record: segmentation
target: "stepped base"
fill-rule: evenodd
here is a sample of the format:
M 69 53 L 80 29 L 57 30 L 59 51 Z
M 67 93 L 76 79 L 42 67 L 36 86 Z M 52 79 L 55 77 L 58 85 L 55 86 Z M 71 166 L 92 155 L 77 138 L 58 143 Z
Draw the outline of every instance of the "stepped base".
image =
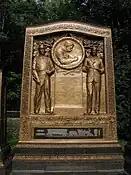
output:
M 114 171 L 112 170 L 108 171 L 104 171 L 99 170 L 97 171 L 80 172 L 73 172 L 75 171 L 71 172 L 52 172 L 38 171 L 21 171 L 21 172 L 19 171 L 12 174 L 14 175 L 24 175 L 22 174 L 27 175 L 43 175 L 41 174 L 48 175 L 125 175 L 123 171 L 119 170 Z
M 66 175 L 83 175 L 87 174 L 94 175 L 109 175 L 107 174 L 114 175 L 123 174 L 123 157 L 121 153 L 121 149 L 119 145 L 115 143 L 106 144 L 76 144 L 65 144 L 67 145 L 61 144 L 37 144 L 33 143 L 35 144 L 18 144 L 15 150 L 16 155 L 15 156 L 13 160 L 13 168 L 12 174 L 15 175 L 29 175 L 31 174 L 36 175 L 42 174 L 49 175 L 61 175 L 59 174 Z

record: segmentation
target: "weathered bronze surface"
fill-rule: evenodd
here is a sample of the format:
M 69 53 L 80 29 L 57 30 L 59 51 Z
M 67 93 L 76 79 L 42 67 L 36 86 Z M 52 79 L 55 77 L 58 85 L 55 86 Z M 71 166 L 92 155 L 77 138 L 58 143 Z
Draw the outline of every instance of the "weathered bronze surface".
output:
M 56 64 L 62 68 L 67 69 L 72 69 L 76 67 L 83 61 L 84 57 L 84 49 L 82 45 L 79 41 L 72 37 L 63 37 L 57 41 L 56 40 L 56 44 L 55 42 L 52 49 L 52 58 Z
M 109 28 L 100 28 L 93 26 L 78 23 L 68 22 L 64 22 L 60 23 L 56 23 L 47 25 L 41 27 L 27 28 L 25 42 L 24 64 L 22 88 L 21 111 L 20 141 L 27 141 L 34 140 L 34 128 L 55 128 L 57 129 L 62 128 L 68 129 L 79 128 L 95 128 L 100 127 L 103 131 L 103 137 L 99 140 L 116 140 L 116 122 L 115 107 L 114 84 L 113 59 L 112 51 L 111 32 Z
M 20 128 L 20 135 L 19 142 L 17 146 L 17 150 L 22 150 L 21 154 L 16 155 L 14 160 L 27 160 L 34 161 L 55 161 L 60 160 L 64 161 L 68 160 L 75 161 L 85 161 L 86 165 L 88 160 L 98 160 L 107 161 L 111 168 L 117 160 L 120 160 L 120 165 L 118 162 L 118 169 L 121 169 L 123 161 L 117 141 L 115 99 L 114 76 L 113 58 L 112 47 L 111 30 L 108 28 L 103 28 L 86 24 L 71 22 L 59 22 L 36 27 L 31 27 L 26 29 L 24 57 L 24 64 L 22 86 L 21 105 Z M 79 149 L 75 155 L 74 148 L 79 148 Z M 41 149 L 41 156 L 36 155 Z M 91 149 L 93 155 L 90 154 L 90 150 L 86 150 L 87 148 Z M 113 160 L 114 163 L 110 164 L 108 160 Z M 94 156 L 94 150 L 96 151 L 98 156 Z M 110 153 L 106 153 L 109 148 Z M 103 154 L 103 150 L 105 150 L 106 154 Z M 62 148 L 66 151 L 61 152 Z M 28 155 L 24 157 L 23 153 Z M 28 167 L 26 162 L 24 166 Z M 34 155 L 33 149 L 36 151 Z M 82 154 L 78 152 L 82 150 Z M 57 167 L 61 167 L 59 163 Z M 56 147 L 58 150 L 54 151 Z
M 50 77 L 54 72 L 54 67 L 50 57 L 48 55 L 50 48 L 47 46 L 44 47 L 44 45 L 39 45 L 38 51 L 39 49 L 39 55 L 34 57 L 33 62 L 33 78 L 36 83 L 35 93 L 34 100 L 34 113 L 37 114 L 39 113 L 41 108 L 41 104 L 42 94 L 44 93 L 45 111 L 45 113 L 51 113 L 51 99 L 50 88 L 51 90 L 50 83 Z
M 97 50 L 94 46 L 91 50 L 90 56 L 86 55 L 88 56 L 85 58 L 84 64 L 82 70 L 84 72 L 87 74 L 86 78 L 87 96 L 87 113 L 90 114 L 98 114 L 100 109 L 100 100 L 101 82 L 101 76 L 104 72 L 104 68 L 102 59 L 98 56 L 97 55 Z M 94 96 L 94 105 L 93 102 L 93 94 Z

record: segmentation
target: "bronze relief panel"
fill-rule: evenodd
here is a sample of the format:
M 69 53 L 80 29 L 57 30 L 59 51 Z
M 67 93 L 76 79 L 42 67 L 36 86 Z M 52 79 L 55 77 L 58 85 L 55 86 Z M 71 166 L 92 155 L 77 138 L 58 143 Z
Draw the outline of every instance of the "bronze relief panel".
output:
M 29 141 L 33 139 L 35 127 L 36 128 L 60 129 L 60 128 L 66 129 L 67 137 L 68 135 L 67 131 L 72 136 L 73 132 L 77 134 L 76 128 L 79 128 L 78 133 L 83 133 L 82 128 L 88 129 L 92 128 L 92 131 L 101 128 L 103 133 L 103 139 L 114 140 L 116 139 L 116 127 L 115 110 L 114 81 L 113 62 L 111 40 L 111 30 L 85 24 L 70 22 L 64 22 L 60 23 L 55 23 L 37 27 L 27 28 L 25 42 L 24 65 L 22 85 L 22 93 L 20 135 L 20 141 Z M 50 131 L 47 136 L 50 137 Z M 70 130 L 74 128 L 76 130 Z M 60 135 L 61 131 L 65 131 L 61 129 Z
M 105 101 L 106 95 L 105 78 L 104 57 L 103 38 L 93 38 L 88 36 L 82 35 L 75 33 L 75 34 L 70 32 L 70 34 L 65 33 L 60 36 L 55 34 L 47 39 L 41 37 L 37 38 L 34 38 L 33 56 L 32 67 L 32 76 L 34 81 L 32 81 L 31 104 L 31 113 L 38 114 L 57 114 L 64 115 L 89 114 L 93 114 L 106 113 L 106 105 Z

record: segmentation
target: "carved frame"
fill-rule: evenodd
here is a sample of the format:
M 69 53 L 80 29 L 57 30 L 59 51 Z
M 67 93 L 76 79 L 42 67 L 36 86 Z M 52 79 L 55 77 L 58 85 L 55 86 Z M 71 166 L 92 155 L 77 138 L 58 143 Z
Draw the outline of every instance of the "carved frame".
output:
M 65 127 L 65 124 L 67 128 L 72 126 L 75 127 L 83 127 L 85 128 L 88 124 L 88 127 L 102 126 L 103 128 L 107 127 L 107 133 L 104 128 L 104 136 L 103 141 L 110 140 L 116 141 L 117 136 L 116 127 L 116 120 L 115 97 L 114 74 L 113 56 L 112 43 L 111 34 L 111 30 L 108 28 L 99 27 L 87 24 L 72 22 L 56 22 L 58 23 L 53 23 L 41 26 L 35 27 L 30 27 L 26 29 L 25 43 L 24 56 L 24 61 L 22 81 L 21 107 L 20 122 L 20 142 L 29 142 L 31 141 L 36 142 L 32 138 L 33 129 L 34 127 L 34 123 L 38 123 L 44 127 Z M 105 53 L 104 51 L 105 61 L 105 69 L 106 81 L 107 113 L 103 116 L 91 116 L 93 117 L 87 116 L 72 116 L 66 117 L 61 116 L 43 115 L 39 115 L 35 116 L 30 114 L 30 103 L 31 95 L 30 88 L 31 90 L 32 72 L 32 60 L 33 44 L 33 40 L 35 36 L 44 35 L 57 32 L 61 32 L 62 31 L 72 31 L 82 33 L 87 35 L 98 36 L 104 38 L 104 47 Z

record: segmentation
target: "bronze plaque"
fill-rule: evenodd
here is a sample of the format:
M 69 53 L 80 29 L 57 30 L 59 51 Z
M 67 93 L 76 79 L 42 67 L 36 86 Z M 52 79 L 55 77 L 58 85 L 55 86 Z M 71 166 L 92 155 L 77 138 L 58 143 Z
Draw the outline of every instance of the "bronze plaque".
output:
M 98 139 L 103 138 L 103 129 L 101 128 L 82 128 L 84 129 L 78 128 L 67 128 L 69 129 L 61 128 L 56 128 L 58 129 L 54 128 L 49 129 L 47 128 L 35 128 L 34 131 L 34 138 L 37 139 L 54 139 L 58 138 L 59 139 L 64 138 L 68 139 L 66 138 L 75 139 L 81 139 L 85 138 L 84 139 L 88 138 L 93 139 Z
M 80 143 L 81 139 L 99 142 L 111 141 L 115 142 L 117 138 L 116 127 L 116 121 L 115 102 L 113 57 L 112 50 L 111 30 L 107 28 L 103 28 L 90 25 L 73 22 L 57 22 L 59 23 L 48 24 L 43 26 L 27 28 L 26 31 L 24 55 L 23 76 L 22 86 L 21 107 L 20 141 L 21 142 L 32 143 L 39 142 L 38 137 L 43 144 L 46 140 L 51 139 L 56 143 L 58 138 L 64 141 L 64 139 L 69 140 L 71 144 L 75 138 Z

